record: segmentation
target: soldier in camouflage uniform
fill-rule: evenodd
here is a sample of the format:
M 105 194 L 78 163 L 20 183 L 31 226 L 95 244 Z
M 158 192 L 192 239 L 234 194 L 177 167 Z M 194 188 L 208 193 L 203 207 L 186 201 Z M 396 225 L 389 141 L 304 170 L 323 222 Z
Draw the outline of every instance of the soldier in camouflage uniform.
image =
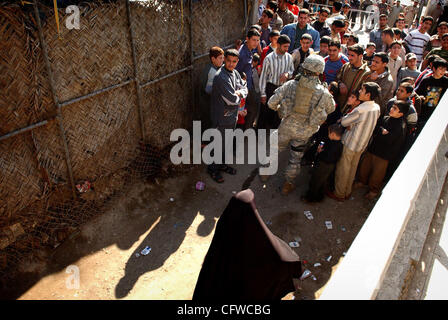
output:
M 285 172 L 286 180 L 281 192 L 286 195 L 295 188 L 294 181 L 300 170 L 300 163 L 309 139 L 318 130 L 320 126 L 326 119 L 328 114 L 332 113 L 335 109 L 335 103 L 325 84 L 319 80 L 319 75 L 323 73 L 325 66 L 324 59 L 318 55 L 311 55 L 305 59 L 301 67 L 299 74 L 293 79 L 276 89 L 274 95 L 269 99 L 268 104 L 269 108 L 278 112 L 279 116 L 282 120 L 278 129 L 271 134 L 278 135 L 278 146 L 271 146 L 271 159 L 278 162 L 278 153 L 287 148 L 290 144 L 290 157 L 288 166 Z M 267 181 L 269 176 L 264 175 L 260 175 L 261 181 Z

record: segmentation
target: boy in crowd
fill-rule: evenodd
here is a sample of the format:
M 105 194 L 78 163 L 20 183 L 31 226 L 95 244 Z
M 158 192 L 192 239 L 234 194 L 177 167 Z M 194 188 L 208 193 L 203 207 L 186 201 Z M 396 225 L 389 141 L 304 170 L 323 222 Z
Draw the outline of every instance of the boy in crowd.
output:
M 337 41 L 331 41 L 329 47 L 329 55 L 325 59 L 325 69 L 323 75 L 323 80 L 329 84 L 336 79 L 336 77 L 339 71 L 345 63 L 349 62 L 348 58 L 340 52 L 341 50 L 341 44 Z
M 245 119 L 244 120 L 244 129 L 255 128 L 257 123 L 260 107 L 260 99 L 261 101 L 260 92 L 260 78 L 261 70 L 262 69 L 258 68 L 260 61 L 260 56 L 256 53 L 254 53 L 252 61 L 252 76 L 254 87 L 254 91 L 255 91 L 254 95 L 256 115 L 254 115 L 250 118 Z M 243 115 L 246 118 L 247 114 L 247 110 L 245 107 L 245 111 Z
M 410 84 L 413 88 L 414 89 L 410 97 L 408 98 L 411 100 L 414 107 L 417 112 L 418 116 L 421 112 L 421 108 L 422 102 L 421 97 L 417 94 L 416 94 L 414 85 L 415 81 L 415 79 L 411 77 L 406 77 L 401 80 L 400 85 L 406 83 Z
M 226 129 L 235 129 L 238 115 L 238 109 L 241 103 L 241 99 L 246 98 L 248 94 L 248 90 L 241 78 L 240 74 L 236 69 L 239 58 L 239 52 L 234 49 L 227 49 L 224 55 L 224 65 L 217 71 L 213 81 L 211 96 L 211 113 L 212 127 L 218 129 L 225 138 L 224 133 Z M 207 170 L 213 180 L 219 183 L 225 182 L 220 171 L 233 175 L 237 174 L 235 169 L 225 164 L 225 155 L 226 145 L 232 142 L 228 139 L 221 140 L 222 146 L 222 158 L 208 166 Z
M 349 95 L 348 99 L 344 107 L 342 108 L 341 109 L 342 116 L 345 116 L 351 112 L 362 103 L 361 102 L 359 99 L 359 91 L 355 91 Z
M 389 56 L 384 52 L 378 52 L 380 53 L 375 53 L 370 69 L 373 72 L 368 76 L 367 81 L 372 81 L 378 84 L 381 90 L 375 101 L 380 106 L 381 110 L 381 114 L 384 115 L 386 104 L 393 96 L 394 88 L 394 84 L 393 79 L 388 69 L 387 65 L 389 62 Z
M 443 59 L 447 60 L 448 62 L 448 32 L 441 37 L 441 47 L 432 49 L 427 55 L 422 63 L 421 69 L 424 70 L 428 65 L 428 61 L 427 57 L 428 57 L 432 55 L 437 55 Z
M 424 69 L 422 70 L 420 75 L 419 75 L 415 81 L 414 86 L 415 89 L 417 89 L 423 79 L 432 75 L 433 74 L 433 70 L 432 69 L 433 65 L 432 65 L 435 60 L 441 59 L 438 55 L 434 54 L 427 57 L 428 61 L 428 66 Z
M 370 200 L 374 198 L 379 194 L 387 169 L 389 162 L 397 156 L 404 142 L 406 134 L 406 124 L 403 116 L 409 111 L 409 103 L 402 101 L 396 101 L 393 105 L 388 115 L 384 117 L 380 120 L 375 128 L 372 141 L 368 148 L 365 156 L 361 162 L 359 172 L 359 182 L 354 184 L 356 188 L 364 185 L 368 185 L 370 191 L 364 197 Z
M 368 77 L 370 73 L 369 67 L 363 61 L 363 56 L 364 50 L 361 45 L 357 44 L 348 48 L 348 55 L 349 63 L 344 64 L 338 73 L 336 82 L 338 82 L 340 91 L 340 95 L 336 102 L 339 106 L 344 106 L 350 93 L 360 90 L 361 84 L 365 82 Z
M 279 31 L 281 30 L 283 26 L 283 22 L 281 18 L 277 15 L 278 6 L 276 1 L 268 1 L 267 6 L 266 4 L 266 9 L 271 9 L 274 14 L 273 18 L 270 23 L 272 30 L 276 30 Z
M 399 70 L 397 77 L 397 83 L 396 88 L 398 88 L 398 86 L 404 78 L 408 77 L 412 77 L 415 81 L 420 74 L 420 71 L 417 70 L 417 58 L 415 54 L 413 53 L 408 53 L 406 56 L 406 67 Z
M 432 64 L 433 74 L 430 76 L 422 80 L 419 86 L 416 90 L 416 93 L 421 96 L 423 101 L 422 105 L 421 112 L 419 119 L 419 130 L 421 130 L 439 103 L 448 86 L 448 79 L 445 75 L 448 65 L 447 61 L 442 59 L 436 59 Z
M 382 31 L 388 27 L 387 23 L 388 19 L 387 15 L 381 14 L 379 18 L 379 25 L 378 29 L 374 30 L 372 30 L 369 34 L 369 42 L 371 42 L 375 43 L 377 50 L 381 50 L 383 45 L 382 38 Z
M 239 105 L 238 112 L 237 123 L 236 128 L 243 129 L 244 129 L 245 119 L 245 118 L 247 114 L 247 110 L 245 106 L 246 99 L 242 98 Z M 241 77 L 242 83 L 238 88 L 238 90 L 245 87 L 247 84 L 246 85 L 247 78 L 246 74 L 243 72 L 239 72 Z
M 397 42 L 398 41 L 394 40 L 394 33 L 392 29 L 391 28 L 388 28 L 384 29 L 381 36 L 383 44 L 382 48 L 378 51 L 380 51 L 388 53 L 391 51 L 392 45 L 392 44 L 396 44 Z M 398 53 L 399 57 L 400 55 L 402 65 L 399 67 L 404 67 L 405 65 L 405 60 L 406 50 L 401 46 L 401 42 L 398 42 L 400 45 L 400 50 Z
M 396 41 L 393 41 L 390 47 L 389 56 L 389 61 L 387 66 L 392 77 L 393 81 L 393 89 L 395 89 L 397 85 L 397 77 L 398 73 L 402 66 L 403 62 L 400 56 L 399 55 L 401 51 L 402 47 L 400 42 Z
M 349 34 L 349 37 L 347 43 L 347 47 L 352 46 L 359 43 L 359 37 L 354 34 Z
M 321 39 L 321 41 L 324 36 L 330 36 L 331 34 L 331 30 L 327 23 L 326 22 L 327 19 L 330 14 L 330 10 L 329 9 L 325 7 L 321 7 L 319 10 L 319 14 L 318 19 L 314 22 L 312 23 L 312 27 L 319 32 Z
M 276 49 L 277 45 L 277 41 L 280 35 L 280 32 L 276 30 L 274 30 L 270 32 L 269 36 L 270 44 L 263 49 L 260 59 L 259 68 L 261 73 L 261 70 L 263 63 L 264 60 L 267 55 Z
M 201 86 L 199 98 L 200 96 L 201 127 L 204 132 L 211 127 L 211 116 L 210 112 L 211 94 L 213 81 L 216 73 L 223 64 L 224 60 L 224 52 L 222 48 L 215 46 L 209 50 L 209 57 L 210 61 L 204 68 L 201 74 L 200 80 Z
M 270 33 L 272 30 L 270 23 L 273 17 L 274 13 L 269 9 L 264 9 L 261 17 L 259 21 L 259 25 L 261 26 L 261 32 L 260 41 L 262 49 L 263 49 L 270 44 Z
M 344 22 L 341 20 L 334 20 L 331 25 L 331 33 L 330 37 L 334 40 L 336 41 L 336 40 L 341 42 L 341 36 L 340 34 L 343 30 L 345 26 Z
M 406 54 L 410 52 L 410 50 L 406 43 L 403 39 L 404 39 L 402 31 L 399 30 L 401 29 L 395 28 L 391 29 L 393 30 L 394 36 L 394 40 L 399 41 L 402 45 L 404 54 Z
M 335 192 L 327 192 L 327 195 L 331 198 L 341 202 L 350 198 L 352 191 L 352 185 L 354 181 L 356 172 L 361 155 L 367 146 L 380 114 L 380 108 L 374 100 L 378 97 L 381 90 L 378 84 L 371 82 L 367 82 L 362 84 L 359 94 L 359 99 L 362 103 L 351 112 L 341 119 L 341 125 L 349 129 L 344 132 L 342 139 L 344 145 L 342 155 L 336 166 L 335 181 Z
M 430 51 L 436 48 L 438 48 L 442 46 L 442 38 L 445 33 L 448 33 L 448 23 L 445 21 L 438 23 L 437 30 L 437 34 L 433 35 L 430 39 L 426 46 L 424 51 L 423 56 L 426 57 Z M 441 57 L 445 59 L 447 58 Z
M 368 63 L 368 66 L 370 66 L 376 49 L 376 47 L 375 43 L 371 42 L 366 45 L 366 47 L 365 52 L 363 56 L 363 60 Z
M 328 53 L 329 49 L 329 45 L 332 40 L 331 39 L 329 36 L 323 36 L 321 39 L 320 45 L 320 49 L 319 52 L 316 53 L 324 58 L 330 53 Z
M 423 59 L 423 52 L 425 47 L 430 39 L 428 32 L 432 25 L 434 19 L 430 16 L 428 17 L 424 17 L 421 24 L 418 29 L 411 31 L 404 40 L 407 44 L 411 52 L 415 53 L 417 57 L 417 64 L 420 64 Z
M 305 58 L 309 56 L 310 54 L 314 54 L 314 50 L 311 47 L 311 46 L 313 42 L 311 35 L 307 34 L 303 34 L 300 40 L 300 46 L 299 48 L 294 50 L 291 54 L 293 59 L 294 64 L 294 68 L 295 70 L 293 76 L 294 76 L 298 73 L 298 69 L 300 65 L 304 62 Z
M 412 97 L 416 95 L 413 89 L 413 83 L 412 85 L 413 78 L 405 78 L 403 82 L 399 84 L 399 86 L 395 97 L 388 102 L 387 107 L 387 112 L 389 112 L 394 104 L 398 101 L 404 101 L 408 103 L 410 107 L 408 113 L 404 117 L 406 121 L 407 130 L 406 134 L 405 141 L 398 155 L 394 160 L 390 161 L 388 167 L 386 175 L 386 179 L 391 177 L 402 160 L 412 146 L 417 136 L 416 134 L 417 130 L 418 117 L 418 113 L 417 113 L 420 109 L 421 101 Z
M 417 112 L 415 108 L 411 99 L 410 98 L 413 92 L 414 92 L 412 84 L 404 82 L 404 83 L 399 84 L 396 94 L 393 98 L 389 100 L 386 106 L 386 113 L 388 114 L 394 104 L 398 101 L 406 101 L 409 105 L 409 111 L 405 115 L 404 119 L 406 120 L 407 127 L 409 132 L 414 132 L 417 126 L 418 116 Z
M 349 34 L 344 34 L 341 38 L 341 51 L 346 57 L 348 54 L 348 48 Z
M 306 195 L 301 199 L 306 202 L 319 202 L 323 200 L 327 186 L 328 180 L 335 168 L 336 164 L 340 158 L 342 153 L 343 147 L 341 140 L 344 128 L 338 124 L 333 124 L 328 127 L 328 136 L 321 141 L 317 150 L 317 160 L 315 163 L 310 181 L 308 190 Z
M 406 26 L 404 17 L 403 19 L 401 16 L 397 21 L 396 24 L 396 28 L 393 28 L 394 32 L 394 33 L 397 37 L 397 34 L 394 29 L 398 29 L 399 33 L 399 39 L 396 40 L 403 40 L 407 35 L 407 34 L 404 30 Z

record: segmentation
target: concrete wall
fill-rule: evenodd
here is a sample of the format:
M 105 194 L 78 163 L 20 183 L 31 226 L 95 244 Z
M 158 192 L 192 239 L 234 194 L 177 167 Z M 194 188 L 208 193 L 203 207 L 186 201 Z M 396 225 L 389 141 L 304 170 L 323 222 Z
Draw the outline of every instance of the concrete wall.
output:
M 381 300 L 398 299 L 406 290 L 407 284 L 407 280 L 411 279 L 416 262 L 418 262 L 421 256 L 423 248 L 429 229 L 440 195 L 448 169 L 448 162 L 444 154 L 448 151 L 448 143 L 447 138 L 448 130 L 447 128 L 432 161 L 417 197 L 416 201 L 411 205 L 410 212 L 411 216 L 402 235 L 400 242 L 389 267 L 387 271 L 376 298 Z

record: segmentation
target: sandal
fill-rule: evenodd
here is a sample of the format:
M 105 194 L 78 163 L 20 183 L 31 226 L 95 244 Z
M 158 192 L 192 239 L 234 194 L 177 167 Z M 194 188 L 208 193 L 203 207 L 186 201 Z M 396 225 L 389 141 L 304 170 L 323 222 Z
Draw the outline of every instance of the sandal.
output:
M 228 174 L 232 175 L 236 175 L 237 172 L 236 169 L 233 168 L 229 166 L 225 165 L 221 168 L 221 172 L 222 171 Z
M 224 181 L 224 180 L 220 173 L 219 172 L 215 172 L 210 170 L 208 172 L 213 180 L 218 183 L 223 183 Z

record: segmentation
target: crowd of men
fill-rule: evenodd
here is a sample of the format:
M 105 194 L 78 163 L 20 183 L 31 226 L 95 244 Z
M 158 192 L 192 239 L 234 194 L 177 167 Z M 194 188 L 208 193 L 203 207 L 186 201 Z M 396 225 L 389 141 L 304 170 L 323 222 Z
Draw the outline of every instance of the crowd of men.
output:
M 326 196 L 341 202 L 350 199 L 353 188 L 367 187 L 366 198 L 373 199 L 379 195 L 383 184 L 393 173 L 438 105 L 448 86 L 448 29 L 442 1 L 438 1 L 433 7 L 431 1 L 424 14 L 418 20 L 419 2 L 404 8 L 399 1 L 329 1 L 331 6 L 318 5 L 328 1 L 267 1 L 259 0 L 259 22 L 249 28 L 244 41 L 237 41 L 236 48 L 226 50 L 216 47 L 210 48 L 210 63 L 204 70 L 201 80 L 201 117 L 203 129 L 216 128 L 222 132 L 226 129 L 275 129 L 272 134 L 277 136 L 278 144 L 271 152 L 275 157 L 282 150 L 289 148 L 290 156 L 282 191 L 285 195 L 294 190 L 297 176 L 301 166 L 311 164 L 313 168 L 308 190 L 301 198 L 307 202 L 319 202 Z M 219 183 L 225 182 L 222 173 L 236 174 L 236 170 L 225 164 L 212 164 L 207 168 L 212 179 Z M 359 38 L 352 30 L 355 26 L 369 31 L 369 43 L 364 46 L 359 43 Z M 365 23 L 372 14 L 364 10 L 373 6 L 379 11 L 378 25 Z M 263 182 L 270 177 L 260 173 Z

